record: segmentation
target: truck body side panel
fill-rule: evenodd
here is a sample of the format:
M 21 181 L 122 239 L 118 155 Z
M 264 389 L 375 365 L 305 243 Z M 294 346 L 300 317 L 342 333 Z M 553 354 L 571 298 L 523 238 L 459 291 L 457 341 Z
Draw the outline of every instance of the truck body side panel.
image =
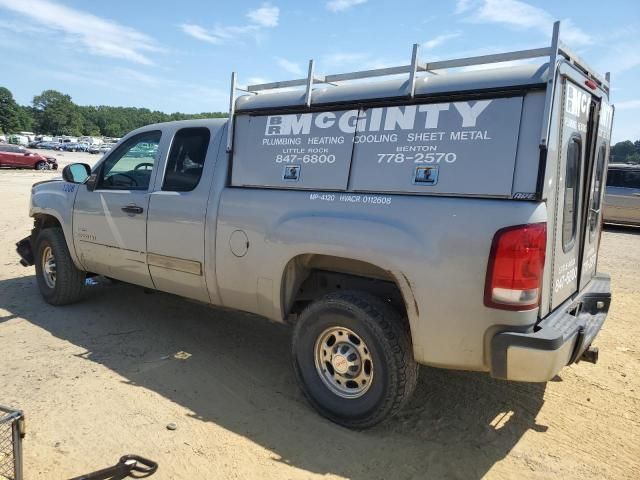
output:
M 500 311 L 483 306 L 484 283 L 493 233 L 504 226 L 546 221 L 546 210 L 541 203 L 501 200 L 356 194 L 225 188 L 218 213 L 216 264 L 222 305 L 263 315 L 280 322 L 284 316 L 281 287 L 286 266 L 296 255 L 321 254 L 367 262 L 389 272 L 396 279 L 406 301 L 416 302 L 408 309 L 416 358 L 420 363 L 457 368 L 488 370 L 486 337 L 500 329 L 527 329 L 536 322 L 537 309 L 524 312 Z M 248 245 L 242 257 L 231 252 L 233 237 L 246 236 Z
M 546 257 L 540 304 L 540 316 L 543 317 L 551 311 L 551 297 L 553 277 L 552 260 L 553 262 L 557 203 L 557 172 L 559 168 L 559 149 L 560 128 L 562 120 L 562 102 L 563 94 L 562 89 L 556 86 L 554 93 L 553 106 L 551 113 L 549 135 L 546 150 L 542 187 L 540 194 L 546 205 L 548 219 Z
M 217 253 L 218 245 L 217 241 L 218 219 L 218 215 L 221 198 L 223 192 L 229 176 L 229 155 L 225 150 L 225 142 L 221 141 L 218 145 L 218 151 L 216 159 L 215 168 L 213 171 L 213 178 L 208 177 L 201 180 L 210 183 L 210 189 L 206 212 L 205 235 L 205 246 L 204 250 L 205 266 L 204 274 L 210 300 L 213 305 L 223 305 L 220 293 L 218 276 Z M 224 139 L 227 133 L 228 122 L 221 129 L 221 139 Z
M 593 148 L 593 163 L 590 183 L 587 187 L 587 209 L 584 241 L 582 255 L 582 262 L 578 289 L 582 290 L 595 275 L 597 270 L 597 260 L 600 238 L 600 231 L 602 227 L 602 209 L 608 163 L 613 112 L 606 99 L 601 99 L 598 110 L 597 132 Z
M 578 289 L 579 255 L 581 250 L 583 219 L 581 213 L 585 204 L 584 185 L 588 176 L 589 164 L 588 156 L 590 151 L 588 132 L 592 114 L 591 94 L 566 78 L 562 78 L 560 87 L 563 91 L 561 132 L 559 144 L 559 167 L 557 173 L 557 205 L 555 226 L 554 251 L 552 259 L 553 279 L 551 298 L 551 309 L 556 308 Z
M 545 317 L 567 299 L 583 289 L 596 272 L 599 233 L 601 229 L 599 201 L 594 204 L 593 190 L 598 186 L 600 195 L 603 176 L 595 175 L 598 169 L 597 160 L 599 153 L 604 153 L 604 165 L 600 162 L 600 168 L 605 170 L 613 110 L 608 105 L 608 94 L 600 88 L 586 90 L 580 87 L 585 81 L 584 74 L 566 62 L 560 62 L 556 78 L 544 174 L 540 196 L 546 202 L 549 221 L 545 270 L 540 308 L 540 318 Z M 575 189 L 580 191 L 575 200 L 566 194 L 568 144 L 571 139 L 577 140 L 580 146 L 579 171 L 573 173 Z M 571 244 L 563 245 L 563 226 L 567 225 L 566 214 L 577 209 L 575 239 Z M 565 208 L 565 200 L 575 202 L 576 206 L 569 204 Z M 568 102 L 567 91 L 569 87 L 571 95 Z M 602 124 L 598 126 L 598 117 Z M 595 204 L 597 211 L 592 211 Z

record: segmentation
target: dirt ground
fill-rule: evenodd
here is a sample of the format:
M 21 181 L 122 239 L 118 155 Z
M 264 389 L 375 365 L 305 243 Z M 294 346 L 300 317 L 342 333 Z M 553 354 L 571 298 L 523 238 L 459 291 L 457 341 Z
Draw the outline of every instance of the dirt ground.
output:
M 27 436 L 24 442 L 26 479 L 67 478 L 115 463 L 123 453 L 136 453 L 159 461 L 158 479 L 287 479 L 324 478 L 381 479 L 430 478 L 639 479 L 640 471 L 640 230 L 610 229 L 604 233 L 599 268 L 612 274 L 614 299 L 609 318 L 596 343 L 601 352 L 598 365 L 582 363 L 566 368 L 549 384 L 521 384 L 496 381 L 483 374 L 422 368 L 417 393 L 399 417 L 368 432 L 352 432 L 331 424 L 312 412 L 295 385 L 289 358 L 289 330 L 253 316 L 208 307 L 160 293 L 146 293 L 138 287 L 104 281 L 88 289 L 85 301 L 72 306 L 55 308 L 43 302 L 35 284 L 34 269 L 20 267 L 14 249 L 15 242 L 29 233 L 30 223 L 27 213 L 29 186 L 36 181 L 58 175 L 54 172 L 0 171 L 0 403 L 19 407 L 27 413 Z M 59 157 L 61 165 L 81 159 L 96 161 L 98 156 L 68 153 Z M 171 421 L 177 424 L 175 432 L 165 428 Z

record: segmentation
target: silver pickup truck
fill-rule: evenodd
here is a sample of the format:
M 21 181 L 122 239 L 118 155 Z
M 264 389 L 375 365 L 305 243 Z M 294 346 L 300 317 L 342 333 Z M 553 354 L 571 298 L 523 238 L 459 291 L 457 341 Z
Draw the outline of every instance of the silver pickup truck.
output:
M 544 383 L 577 360 L 597 361 L 597 350 L 591 346 L 607 315 L 611 299 L 609 277 L 596 271 L 602 218 L 601 209 L 613 110 L 609 103 L 609 76 L 600 76 L 558 40 L 559 27 L 556 23 L 551 47 L 502 54 L 420 64 L 416 45 L 409 66 L 319 77 L 310 61 L 308 78 L 246 87 L 236 99 L 235 73 L 232 77 L 230 118 L 153 124 L 130 133 L 95 165 L 73 164 L 64 168 L 63 178 L 33 185 L 30 209 L 35 228 L 17 247 L 24 265 L 35 265 L 38 286 L 46 302 L 59 306 L 80 300 L 87 275 L 101 275 L 204 302 L 254 313 L 293 326 L 292 364 L 307 399 L 323 416 L 351 428 L 367 428 L 398 412 L 415 388 L 419 364 L 454 369 L 484 371 L 499 379 Z M 481 68 L 490 63 L 532 58 L 532 63 L 500 68 Z M 391 74 L 406 76 L 365 82 L 355 80 Z

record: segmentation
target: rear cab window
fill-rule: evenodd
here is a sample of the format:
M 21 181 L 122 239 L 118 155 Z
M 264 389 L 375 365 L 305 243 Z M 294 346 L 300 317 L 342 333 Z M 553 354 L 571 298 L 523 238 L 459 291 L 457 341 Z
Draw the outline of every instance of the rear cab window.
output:
M 202 175 L 211 134 L 209 129 L 204 127 L 198 127 L 194 128 L 185 128 L 180 130 L 175 134 L 167 161 L 167 165 L 162 186 L 162 191 L 172 191 L 185 192 L 194 190 L 198 184 Z

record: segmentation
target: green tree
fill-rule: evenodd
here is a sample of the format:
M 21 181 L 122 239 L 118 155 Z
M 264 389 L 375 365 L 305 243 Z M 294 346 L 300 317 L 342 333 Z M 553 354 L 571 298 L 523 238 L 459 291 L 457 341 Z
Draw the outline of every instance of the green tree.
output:
M 125 131 L 119 123 L 113 123 L 113 122 L 106 125 L 102 133 L 107 136 L 112 137 L 120 137 L 126 133 Z
M 22 106 L 18 106 L 18 111 L 17 116 L 19 127 L 19 131 L 33 131 L 35 124 L 32 109 L 29 107 Z
M 191 114 L 176 112 L 169 114 L 144 108 L 101 106 L 79 106 L 74 104 L 70 96 L 54 90 L 46 90 L 33 98 L 32 106 L 19 106 L 8 89 L 0 87 L 0 131 L 7 133 L 24 130 L 35 131 L 42 134 L 108 136 L 120 137 L 132 130 L 151 124 L 176 120 L 226 117 L 227 113 L 217 112 L 206 112 Z
M 70 96 L 61 93 L 54 90 L 46 90 L 40 95 L 34 97 L 33 101 L 33 105 L 37 115 L 38 125 L 39 132 L 57 135 L 82 135 L 83 118 L 78 108 L 72 101 Z
M 631 155 L 627 156 L 625 160 L 625 163 L 634 164 L 640 164 L 640 153 L 636 152 Z
M 625 162 L 626 157 L 633 154 L 635 152 L 635 148 L 634 143 L 629 140 L 624 141 L 616 143 L 611 149 L 611 153 L 612 161 L 617 162 Z
M 0 132 L 9 133 L 20 130 L 19 107 L 15 101 L 11 92 L 6 87 L 0 87 Z

